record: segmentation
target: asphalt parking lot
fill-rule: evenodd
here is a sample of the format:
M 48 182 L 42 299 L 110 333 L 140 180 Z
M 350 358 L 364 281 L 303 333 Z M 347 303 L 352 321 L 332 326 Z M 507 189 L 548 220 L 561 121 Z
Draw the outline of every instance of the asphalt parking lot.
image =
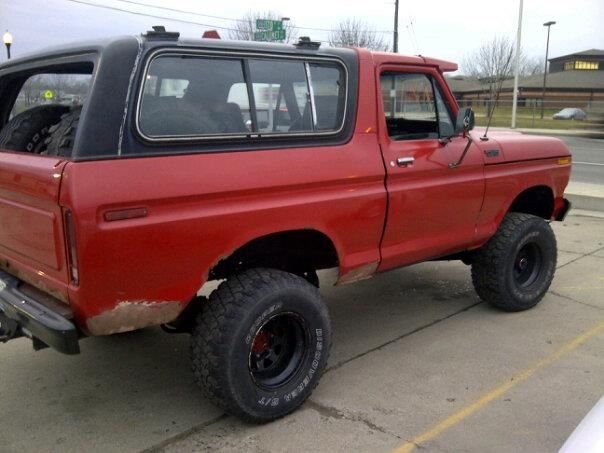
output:
M 6 452 L 54 451 L 168 451 L 374 451 L 411 450 L 417 446 L 426 451 L 555 452 L 604 390 L 604 218 L 573 215 L 554 225 L 560 249 L 557 274 L 549 294 L 536 309 L 521 313 L 503 313 L 480 303 L 471 286 L 468 268 L 459 262 L 426 263 L 380 275 L 370 280 L 339 288 L 328 286 L 330 275 L 323 275 L 323 292 L 331 311 L 335 332 L 329 368 L 318 388 L 301 410 L 277 422 L 262 426 L 248 425 L 223 414 L 202 397 L 194 385 L 189 370 L 187 335 L 168 335 L 156 329 L 82 341 L 83 354 L 69 357 L 50 350 L 34 352 L 28 340 L 20 339 L 1 346 L 0 425 L 1 451 Z

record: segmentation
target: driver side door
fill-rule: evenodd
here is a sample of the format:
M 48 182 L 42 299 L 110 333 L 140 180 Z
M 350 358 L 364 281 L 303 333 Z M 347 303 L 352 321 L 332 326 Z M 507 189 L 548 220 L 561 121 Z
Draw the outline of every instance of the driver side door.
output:
M 388 208 L 387 221 L 381 246 L 382 259 L 379 270 L 384 270 L 461 251 L 473 244 L 477 219 L 483 200 L 485 186 L 481 151 L 477 146 L 471 145 L 461 165 L 451 169 L 449 164 L 458 162 L 468 141 L 461 136 L 444 139 L 454 133 L 454 119 L 457 109 L 447 90 L 441 88 L 444 81 L 438 71 L 423 67 L 390 65 L 379 67 L 380 131 L 380 142 L 387 174 Z

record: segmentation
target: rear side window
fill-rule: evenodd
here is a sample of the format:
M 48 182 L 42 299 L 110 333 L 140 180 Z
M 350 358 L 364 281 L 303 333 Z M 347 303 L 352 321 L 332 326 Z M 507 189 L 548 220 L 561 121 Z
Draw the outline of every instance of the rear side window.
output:
M 82 106 L 86 102 L 92 78 L 93 64 L 84 62 L 62 65 L 55 65 L 50 68 L 42 68 L 33 74 L 29 71 L 23 75 L 17 73 L 13 76 L 17 81 L 16 88 L 11 94 L 15 96 L 10 112 L 5 119 L 6 123 L 0 126 L 0 150 L 71 157 L 75 129 L 68 131 L 67 122 L 73 120 L 74 115 L 79 116 Z
M 244 78 L 242 61 L 238 59 L 200 58 L 164 56 L 153 60 L 146 75 L 141 103 L 139 123 L 142 134 L 151 137 L 193 136 L 200 135 L 208 136 L 246 133 L 250 131 L 245 124 L 244 113 L 247 109 L 249 118 L 249 100 L 245 89 L 232 98 L 227 98 L 233 85 L 244 85 Z
M 28 78 L 22 86 L 11 112 L 11 118 L 16 115 L 29 109 L 39 106 L 46 105 L 81 106 L 86 99 L 91 79 L 91 74 L 58 74 L 44 73 L 34 75 Z
M 155 140 L 214 138 L 238 136 L 259 139 L 268 136 L 321 134 L 338 132 L 343 125 L 346 93 L 346 76 L 342 65 L 332 61 L 317 62 L 298 59 L 215 57 L 188 54 L 184 55 L 164 54 L 153 59 L 148 66 L 139 102 L 138 121 L 139 132 L 148 139 Z
M 311 110 L 310 93 L 307 81 L 305 64 L 301 61 L 282 61 L 253 59 L 249 61 L 250 73 L 250 80 L 255 102 L 255 110 L 257 122 L 257 132 L 265 133 L 309 132 L 313 130 Z

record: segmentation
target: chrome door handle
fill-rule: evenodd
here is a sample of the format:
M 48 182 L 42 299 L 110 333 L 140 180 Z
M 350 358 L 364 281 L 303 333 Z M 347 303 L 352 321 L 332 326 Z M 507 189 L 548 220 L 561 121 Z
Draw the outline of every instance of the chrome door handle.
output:
M 400 157 L 397 160 L 398 167 L 399 166 L 405 167 L 414 162 L 414 157 Z

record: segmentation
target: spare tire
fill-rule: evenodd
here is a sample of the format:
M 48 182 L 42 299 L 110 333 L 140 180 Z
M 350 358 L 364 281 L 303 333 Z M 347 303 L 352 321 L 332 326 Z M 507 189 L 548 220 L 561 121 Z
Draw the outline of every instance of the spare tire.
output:
M 59 123 L 51 127 L 50 131 L 50 135 L 46 140 L 46 148 L 43 153 L 43 154 L 51 156 L 64 156 L 68 157 L 72 155 L 74 141 L 82 109 L 81 105 L 73 108 L 70 112 L 62 115 Z
M 69 112 L 69 107 L 61 105 L 44 105 L 29 109 L 15 116 L 4 126 L 0 132 L 0 149 L 34 153 L 41 153 L 44 148 L 46 140 L 52 126 L 60 121 L 62 115 Z

